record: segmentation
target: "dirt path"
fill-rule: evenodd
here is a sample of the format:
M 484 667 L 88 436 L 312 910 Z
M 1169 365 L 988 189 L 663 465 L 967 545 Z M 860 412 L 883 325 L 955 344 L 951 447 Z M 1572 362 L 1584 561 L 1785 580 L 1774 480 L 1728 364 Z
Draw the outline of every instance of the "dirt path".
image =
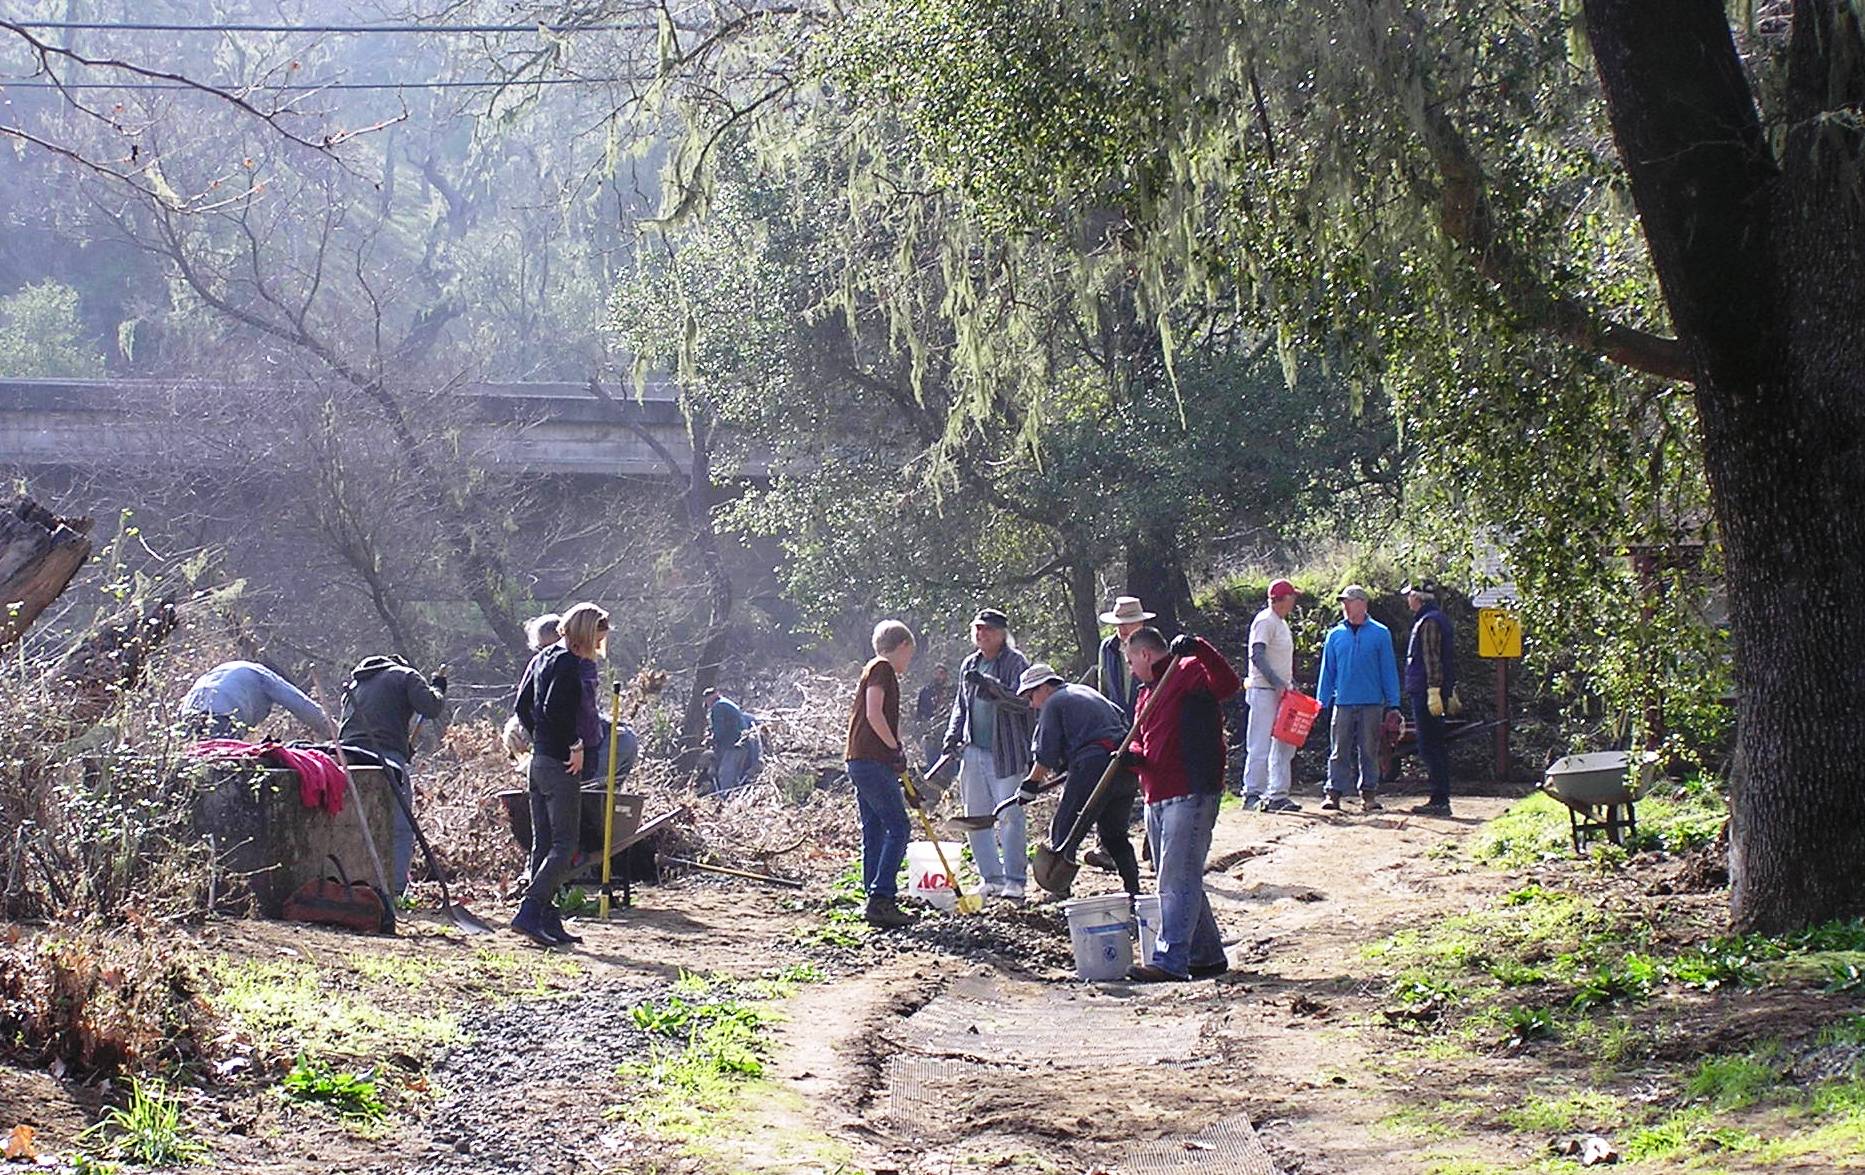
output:
M 808 941 L 821 909 L 784 891 L 691 880 L 639 891 L 640 905 L 605 924 L 579 924 L 589 940 L 575 953 L 533 952 L 508 935 L 469 941 L 433 926 L 388 942 L 267 924 L 220 924 L 194 942 L 275 986 L 295 982 L 286 966 L 319 966 L 324 999 L 348 992 L 401 1029 L 434 1015 L 439 1044 L 425 1065 L 409 1061 L 411 1095 L 386 1127 L 358 1128 L 283 1107 L 262 1087 L 231 1098 L 206 1088 L 188 1095 L 223 1169 L 271 1172 L 867 1171 L 941 1175 L 963 1171 L 1185 1173 L 1415 1171 L 1411 1142 L 1376 1129 L 1396 1105 L 1387 1093 L 1402 1077 L 1369 1028 L 1381 999 L 1362 982 L 1361 948 L 1396 929 L 1454 912 L 1505 884 L 1501 876 L 1460 870 L 1427 854 L 1502 809 L 1504 800 L 1464 801 L 1459 819 L 1222 813 L 1207 879 L 1234 970 L 1217 981 L 1158 987 L 1082 984 L 1066 972 L 1067 934 L 1058 906 L 995 907 L 980 920 L 939 919 L 913 932 L 835 948 Z M 813 980 L 782 992 L 767 1069 L 743 1096 L 675 1144 L 617 1113 L 630 1096 L 616 1066 L 652 1053 L 630 1009 L 665 995 L 686 971 L 750 981 L 807 965 Z M 9 1071 L 0 1089 L 0 1116 L 51 1123 L 50 1142 L 87 1118 L 86 1091 L 65 1089 L 45 1075 Z M 1113 877 L 1085 870 L 1077 892 L 1113 891 Z

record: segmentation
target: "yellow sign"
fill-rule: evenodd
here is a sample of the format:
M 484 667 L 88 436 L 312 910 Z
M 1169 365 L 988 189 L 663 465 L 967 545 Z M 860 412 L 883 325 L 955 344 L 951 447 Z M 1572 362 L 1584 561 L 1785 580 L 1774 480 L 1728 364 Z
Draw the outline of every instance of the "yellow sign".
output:
M 1519 659 L 1522 655 L 1522 631 L 1519 618 L 1510 610 L 1499 608 L 1484 608 L 1477 612 L 1478 657 L 1492 659 Z

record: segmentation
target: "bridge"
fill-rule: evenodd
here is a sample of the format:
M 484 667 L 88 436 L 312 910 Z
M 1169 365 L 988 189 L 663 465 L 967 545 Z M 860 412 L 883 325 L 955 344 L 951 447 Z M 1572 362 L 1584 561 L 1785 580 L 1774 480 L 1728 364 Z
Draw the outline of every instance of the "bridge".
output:
M 236 448 L 252 444 L 256 433 L 236 420 L 263 413 L 300 389 L 300 385 L 243 386 L 180 380 L 114 379 L 100 380 L 0 379 L 0 466 L 19 468 L 107 468 L 163 462 L 207 470 L 237 462 Z M 668 477 L 668 465 L 640 429 L 684 466 L 692 456 L 673 384 L 663 379 L 650 382 L 638 398 L 632 388 L 612 390 L 616 404 L 603 403 L 581 384 L 536 382 L 463 384 L 440 393 L 423 393 L 418 401 L 445 413 L 456 430 L 455 446 L 464 459 L 489 468 L 549 475 Z M 767 471 L 755 464 L 739 472 L 757 476 Z M 312 385 L 301 385 L 304 394 L 317 394 Z

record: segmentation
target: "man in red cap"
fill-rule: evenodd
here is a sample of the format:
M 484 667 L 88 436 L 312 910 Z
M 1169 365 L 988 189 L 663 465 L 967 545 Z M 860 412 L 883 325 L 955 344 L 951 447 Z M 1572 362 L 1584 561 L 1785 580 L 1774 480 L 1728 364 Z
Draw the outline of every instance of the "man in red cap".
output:
M 1268 589 L 1267 605 L 1253 618 L 1249 634 L 1250 666 L 1245 689 L 1248 713 L 1244 775 L 1244 807 L 1273 813 L 1300 811 L 1299 805 L 1290 799 L 1291 765 L 1297 747 L 1271 737 L 1281 697 L 1293 684 L 1293 638 L 1287 619 L 1297 598 L 1297 590 L 1288 579 L 1276 579 Z

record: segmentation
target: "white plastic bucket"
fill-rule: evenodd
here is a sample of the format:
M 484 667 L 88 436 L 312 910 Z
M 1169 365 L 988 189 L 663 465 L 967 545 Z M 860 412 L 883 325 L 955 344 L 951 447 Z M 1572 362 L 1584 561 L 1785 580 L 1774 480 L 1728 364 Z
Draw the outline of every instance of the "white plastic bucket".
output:
M 1139 929 L 1139 959 L 1142 964 L 1151 962 L 1159 928 L 1161 915 L 1160 899 L 1158 895 L 1143 895 L 1135 898 L 1135 908 Z
M 1132 963 L 1132 940 L 1129 927 L 1131 908 L 1125 892 L 1113 895 L 1076 899 L 1062 903 L 1069 922 L 1071 940 L 1078 976 L 1087 981 L 1103 981 L 1123 979 Z
M 940 842 L 937 848 L 931 841 L 913 841 L 908 844 L 906 858 L 910 896 L 923 900 L 943 911 L 953 911 L 956 907 L 957 895 L 953 890 L 939 856 L 939 850 L 943 849 L 947 861 L 952 863 L 955 870 L 963 846 L 955 842 Z

